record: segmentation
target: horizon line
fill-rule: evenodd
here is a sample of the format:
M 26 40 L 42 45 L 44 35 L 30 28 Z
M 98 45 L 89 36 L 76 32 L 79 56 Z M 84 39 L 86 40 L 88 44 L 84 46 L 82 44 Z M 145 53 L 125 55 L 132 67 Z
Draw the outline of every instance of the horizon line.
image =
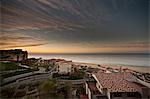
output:
M 108 54 L 112 55 L 115 54 L 113 55 L 117 54 L 115 55 L 119 54 L 117 55 L 122 54 L 148 54 L 149 56 L 150 52 L 127 52 L 121 53 L 123 52 L 118 53 L 120 52 L 116 53 L 39 53 L 29 52 L 29 54 L 47 54 L 51 55 L 49 54 L 53 55 L 57 55 L 58 54 L 59 55 L 60 54 L 64 55 L 62 54 L 67 55 L 67 54 L 70 55 L 76 55 L 74 54 L 79 55 L 79 54 L 82 55 L 82 54 L 85 55 L 83 54 L 88 55 L 94 54 L 97 55 L 95 54 L 101 55 L 99 54 L 104 55 L 108 55 L 106 54 L 110 55 Z

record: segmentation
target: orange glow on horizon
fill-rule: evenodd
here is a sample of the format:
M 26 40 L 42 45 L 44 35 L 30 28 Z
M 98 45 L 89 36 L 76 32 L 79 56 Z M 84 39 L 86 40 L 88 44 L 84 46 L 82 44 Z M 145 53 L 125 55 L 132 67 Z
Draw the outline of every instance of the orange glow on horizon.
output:
M 99 47 L 97 48 L 93 47 L 95 48 L 89 47 L 41 47 L 37 46 L 39 47 L 30 47 L 18 48 L 20 49 L 27 50 L 29 54 L 30 53 L 55 53 L 53 54 L 58 53 L 120 53 L 135 52 L 147 52 L 148 50 L 149 49 L 145 48 L 140 47 L 142 48 L 127 47 L 116 47 L 118 48 L 114 47 Z M 18 49 L 17 47 L 16 49 Z

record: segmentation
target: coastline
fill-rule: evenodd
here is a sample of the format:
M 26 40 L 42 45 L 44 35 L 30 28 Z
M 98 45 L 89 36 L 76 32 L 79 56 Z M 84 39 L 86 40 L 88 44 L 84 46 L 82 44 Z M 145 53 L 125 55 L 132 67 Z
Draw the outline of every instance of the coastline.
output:
M 102 67 L 107 68 L 120 69 L 120 67 L 123 69 L 128 69 L 139 72 L 146 73 L 150 73 L 150 67 L 148 66 L 136 66 L 132 65 L 120 64 L 100 64 L 92 63 L 78 62 L 72 62 L 72 64 L 85 66 L 95 68 L 102 68 Z M 100 66 L 100 67 L 98 66 L 99 64 Z
M 100 63 L 98 63 L 95 61 L 91 62 L 90 59 L 89 57 L 86 58 L 89 58 L 88 60 L 84 62 L 85 61 L 81 62 L 83 61 L 79 62 L 77 58 L 76 60 L 76 56 L 72 56 L 70 59 L 70 56 L 65 57 L 67 56 L 60 57 L 59 53 L 58 55 L 55 55 L 55 54 L 50 57 L 42 54 L 41 57 L 44 59 L 49 59 L 53 57 L 56 59 L 65 59 L 67 61 L 72 61 L 71 63 L 67 63 L 69 64 L 67 65 L 72 64 L 86 66 L 94 68 L 98 68 L 100 69 L 102 68 L 97 65 L 102 65 L 100 66 L 105 67 L 104 69 L 108 68 L 119 69 L 120 69 L 120 67 L 123 69 L 128 69 L 139 72 L 146 73 L 150 73 L 150 65 L 149 67 L 147 62 L 147 65 L 141 64 L 140 65 L 138 60 L 134 62 L 137 64 L 132 64 L 134 65 L 127 63 L 131 61 L 127 61 L 123 63 L 113 63 L 110 61 L 110 63 L 101 63 L 101 60 L 100 62 L 99 60 Z M 32 57 L 36 57 L 38 56 L 39 58 L 39 55 L 35 56 L 37 55 L 33 56 L 35 55 L 32 56 L 31 54 Z M 146 61 L 144 62 L 145 61 L 141 61 L 144 63 L 148 61 Z M 126 57 L 122 57 L 125 59 L 126 59 Z M 108 57 L 108 62 L 110 59 Z M 63 64 L 62 62 L 60 65 Z M 82 61 L 84 59 L 83 57 Z M 71 58 L 74 57 L 75 57 L 75 58 Z M 103 61 L 103 58 L 102 59 Z M 63 65 L 62 66 L 63 68 Z
M 126 54 L 128 55 L 117 55 L 119 54 L 115 55 L 95 55 L 95 54 L 93 55 L 89 54 L 91 55 L 86 54 L 82 55 L 83 54 L 79 55 L 81 54 L 77 55 L 79 54 L 76 55 L 72 54 L 74 55 L 70 54 L 45 54 L 47 55 L 43 54 L 35 54 L 33 55 L 29 55 L 29 58 L 36 57 L 34 58 L 38 58 L 40 57 L 44 59 L 64 59 L 68 61 L 70 60 L 71 62 L 71 60 L 75 62 L 86 63 L 101 64 L 108 64 L 106 63 L 111 64 L 119 64 L 123 65 L 121 64 L 128 66 L 126 65 L 133 66 L 149 66 L 150 68 L 149 61 L 148 63 L 149 59 L 147 55 L 145 57 L 145 54 L 143 55 L 144 54 L 140 55 L 142 54 L 138 55 L 139 54 L 130 55 Z

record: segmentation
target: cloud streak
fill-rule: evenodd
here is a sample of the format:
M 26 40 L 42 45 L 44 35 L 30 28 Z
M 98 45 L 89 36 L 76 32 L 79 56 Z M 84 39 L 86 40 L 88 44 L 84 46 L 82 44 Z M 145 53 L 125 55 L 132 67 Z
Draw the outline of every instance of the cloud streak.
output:
M 31 47 L 45 45 L 47 44 L 45 41 L 36 39 L 30 36 L 23 35 L 19 35 L 16 33 L 12 33 L 10 34 L 6 32 L 3 32 L 1 36 L 0 34 L 0 44 L 1 48 L 0 49 L 13 48 L 27 47 Z
M 13 45 L 10 43 L 0 43 L 1 45 L 5 45 L 6 46 L 1 46 L 2 49 L 9 48 L 14 48 L 27 47 L 31 47 L 38 46 L 45 45 L 45 43 L 43 44 L 24 44 L 14 45 L 13 43 Z M 10 46 L 10 44 L 11 44 L 11 45 Z
M 0 37 L 0 43 L 4 48 L 13 47 L 21 47 L 33 45 L 41 46 L 45 44 L 50 47 L 51 46 L 59 46 L 59 44 L 66 44 L 69 46 L 75 45 L 79 45 L 78 48 L 82 44 L 86 44 L 87 47 L 92 46 L 96 48 L 96 46 L 101 47 L 123 47 L 121 48 L 134 47 L 139 48 L 143 47 L 146 49 L 148 45 L 148 0 L 120 0 L 122 1 L 116 0 L 8 0 L 10 1 L 5 0 L 1 0 L 1 4 L 0 8 L 2 13 L 0 18 L 1 22 L 1 26 L 0 30 L 2 35 Z M 114 43 L 110 42 L 120 42 L 120 44 Z M 137 40 L 141 41 L 139 44 Z

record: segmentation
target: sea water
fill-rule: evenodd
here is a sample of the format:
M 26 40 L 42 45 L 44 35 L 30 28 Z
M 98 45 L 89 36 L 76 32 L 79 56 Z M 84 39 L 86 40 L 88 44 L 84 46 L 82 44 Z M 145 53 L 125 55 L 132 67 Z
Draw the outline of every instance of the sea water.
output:
M 75 62 L 84 62 L 88 63 L 103 64 L 122 64 L 127 65 L 142 66 L 150 66 L 150 59 L 148 54 L 137 54 L 131 55 L 127 54 L 121 55 L 120 54 L 118 55 L 112 54 L 114 55 L 109 55 L 93 54 L 29 54 L 29 58 L 35 58 L 50 59 L 54 58 L 56 59 L 60 59 L 71 60 Z

